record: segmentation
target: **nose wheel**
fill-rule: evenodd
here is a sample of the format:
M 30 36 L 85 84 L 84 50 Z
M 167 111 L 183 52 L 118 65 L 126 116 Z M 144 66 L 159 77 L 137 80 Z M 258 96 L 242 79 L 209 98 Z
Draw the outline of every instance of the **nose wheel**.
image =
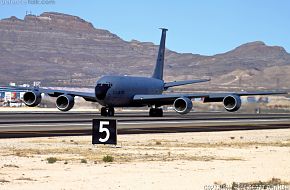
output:
M 151 108 L 149 112 L 149 116 L 152 117 L 163 117 L 163 112 L 162 108 Z
M 101 110 L 101 116 L 109 117 L 114 116 L 114 114 L 115 112 L 113 107 L 102 107 Z

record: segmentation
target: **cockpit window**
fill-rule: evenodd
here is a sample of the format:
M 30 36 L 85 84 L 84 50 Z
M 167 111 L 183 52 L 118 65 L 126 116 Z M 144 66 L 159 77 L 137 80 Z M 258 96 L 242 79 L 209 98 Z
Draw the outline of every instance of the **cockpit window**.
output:
M 104 83 L 100 83 L 102 82 L 98 83 L 97 84 L 95 88 L 95 94 L 97 98 L 97 99 L 102 100 L 104 100 L 109 89 L 111 88 L 112 84 L 108 82 Z
M 113 85 L 110 83 L 98 83 L 97 86 L 110 87 Z

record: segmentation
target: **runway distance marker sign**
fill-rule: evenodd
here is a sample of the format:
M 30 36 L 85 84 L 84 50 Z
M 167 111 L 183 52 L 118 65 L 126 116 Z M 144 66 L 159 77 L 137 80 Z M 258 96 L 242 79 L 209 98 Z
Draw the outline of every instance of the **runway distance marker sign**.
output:
M 93 119 L 92 124 L 93 124 L 92 137 L 92 144 L 112 144 L 117 145 L 117 120 L 111 119 Z

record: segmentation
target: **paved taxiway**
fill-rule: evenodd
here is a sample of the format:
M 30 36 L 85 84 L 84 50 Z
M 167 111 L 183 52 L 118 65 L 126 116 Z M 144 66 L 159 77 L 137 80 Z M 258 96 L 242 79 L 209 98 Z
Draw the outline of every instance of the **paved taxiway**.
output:
M 145 133 L 188 132 L 218 131 L 237 130 L 247 130 L 285 128 L 290 128 L 290 114 L 250 114 L 228 113 L 191 113 L 183 116 L 173 112 L 164 113 L 164 117 L 160 118 L 152 118 L 147 116 L 147 113 L 143 112 L 131 113 L 124 112 L 122 113 L 117 113 L 114 118 L 118 120 L 118 134 Z M 25 137 L 50 136 L 77 135 L 91 135 L 92 123 L 92 119 L 103 118 L 98 113 L 92 112 L 68 112 L 64 113 L 60 112 L 0 112 L 0 138 Z

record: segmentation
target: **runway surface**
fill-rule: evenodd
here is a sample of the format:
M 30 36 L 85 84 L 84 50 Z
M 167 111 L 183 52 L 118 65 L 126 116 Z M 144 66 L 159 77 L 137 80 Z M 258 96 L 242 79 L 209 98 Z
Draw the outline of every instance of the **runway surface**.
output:
M 117 113 L 113 118 L 118 120 L 118 134 L 154 133 L 197 132 L 219 131 L 242 130 L 276 129 L 283 128 L 290 128 L 290 114 L 251 114 L 229 113 L 197 113 L 193 112 L 184 116 L 173 112 L 165 112 L 163 118 L 156 118 L 148 117 L 148 112 L 123 112 L 121 113 Z M 99 115 L 99 113 L 91 112 L 68 112 L 64 113 L 60 112 L 0 112 L 0 138 L 13 138 L 30 137 L 53 136 L 91 135 L 92 125 L 92 119 L 104 118 Z

